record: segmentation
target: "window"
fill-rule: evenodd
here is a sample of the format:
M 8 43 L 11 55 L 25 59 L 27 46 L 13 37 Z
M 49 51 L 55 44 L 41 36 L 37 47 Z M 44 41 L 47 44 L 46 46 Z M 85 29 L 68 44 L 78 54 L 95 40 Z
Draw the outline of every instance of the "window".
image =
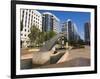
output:
M 26 41 L 27 44 L 29 44 L 29 41 Z
M 35 20 L 34 21 L 35 23 Z
M 28 22 L 28 26 L 29 28 L 30 20 L 30 14 L 31 10 L 29 10 L 29 17 Z
M 24 15 L 24 11 L 23 9 L 22 17 L 22 21 L 23 23 Z
M 31 26 L 32 26 L 33 16 L 33 12 L 32 10 L 31 22 Z
M 28 11 L 26 9 L 26 15 L 25 22 L 25 26 L 26 28 L 27 21 L 27 17 Z
M 26 32 L 26 29 L 25 30 Z
M 28 31 L 29 33 L 29 30 Z
M 27 34 L 23 35 L 26 36 L 26 35 Z

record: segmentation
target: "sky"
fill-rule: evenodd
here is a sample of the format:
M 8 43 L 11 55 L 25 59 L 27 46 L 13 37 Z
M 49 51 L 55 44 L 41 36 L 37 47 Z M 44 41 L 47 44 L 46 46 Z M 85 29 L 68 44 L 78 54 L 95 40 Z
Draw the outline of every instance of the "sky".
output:
M 90 12 L 77 12 L 73 11 L 75 12 L 69 11 L 61 11 L 47 10 L 38 10 L 40 13 L 49 12 L 53 14 L 58 18 L 60 19 L 60 24 L 66 21 L 68 20 L 66 19 L 71 19 L 73 23 L 74 22 L 76 24 L 78 31 L 79 34 L 82 39 L 84 39 L 84 23 L 86 22 L 90 22 Z M 61 26 L 58 28 L 60 29 L 63 27 Z

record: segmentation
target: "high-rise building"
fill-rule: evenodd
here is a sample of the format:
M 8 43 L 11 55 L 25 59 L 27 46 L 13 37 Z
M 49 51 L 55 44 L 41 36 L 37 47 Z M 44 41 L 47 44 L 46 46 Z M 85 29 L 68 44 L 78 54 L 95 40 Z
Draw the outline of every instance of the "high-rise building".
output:
M 85 32 L 84 37 L 85 35 L 84 39 L 85 37 L 85 42 L 88 44 L 90 44 L 90 23 L 88 22 L 87 21 L 84 25 L 84 30 L 85 31 L 84 34 Z
M 67 21 L 62 24 L 62 32 L 66 34 L 67 34 L 67 40 L 74 41 L 78 41 L 79 39 L 79 34 L 78 33 L 76 24 L 74 23 L 69 19 Z
M 34 25 L 35 26 L 39 29 L 40 29 L 41 32 L 42 30 L 42 16 L 38 11 L 31 9 L 21 9 L 20 12 L 20 16 L 21 16 L 20 20 L 23 27 L 21 29 L 21 46 L 23 47 L 27 47 L 30 43 L 29 37 L 28 36 L 30 32 L 30 28 Z
M 76 40 L 80 40 L 80 36 L 79 36 L 77 27 L 75 23 L 73 23 L 73 27 L 74 39 L 74 40 L 78 41 Z
M 58 31 L 59 27 L 59 24 L 60 20 L 53 14 L 49 12 L 46 12 L 42 14 L 42 27 L 43 31 L 48 32 L 46 31 L 51 31 L 51 30 L 56 32 L 56 33 L 60 32 Z

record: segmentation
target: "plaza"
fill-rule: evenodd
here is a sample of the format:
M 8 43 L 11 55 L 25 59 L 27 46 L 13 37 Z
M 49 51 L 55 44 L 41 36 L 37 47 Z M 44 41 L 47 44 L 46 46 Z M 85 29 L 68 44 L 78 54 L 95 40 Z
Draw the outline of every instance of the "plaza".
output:
M 21 50 L 20 54 L 21 60 L 20 58 L 21 65 L 21 69 L 25 69 L 40 68 L 46 68 L 63 67 L 77 67 L 86 66 L 90 66 L 91 62 L 90 63 L 91 58 L 91 56 L 90 58 L 92 52 L 90 52 L 90 29 L 89 18 L 86 19 L 88 19 L 87 23 L 86 21 L 82 21 L 82 24 L 78 25 L 76 25 L 80 23 L 78 22 L 74 22 L 77 20 L 63 17 L 63 22 L 61 22 L 61 16 L 57 17 L 55 13 L 56 12 L 59 14 L 61 14 L 61 12 L 60 11 L 51 12 L 53 11 L 47 11 L 28 9 L 21 9 L 21 39 L 20 43 L 21 47 L 20 50 Z M 73 12 L 64 12 L 66 13 L 70 13 L 69 16 L 73 16 Z M 78 31 L 80 31 L 84 32 L 84 35 L 83 35 Z M 63 16 L 67 16 L 66 14 Z M 77 29 L 80 28 L 80 30 Z M 84 29 L 82 28 L 85 27 Z M 77 15 L 77 12 L 76 13 Z
M 57 63 L 57 62 L 52 64 L 48 63 L 50 64 L 38 65 L 40 66 L 34 65 L 37 67 L 30 66 L 32 69 L 32 67 L 35 68 L 53 68 L 57 67 L 55 68 L 59 67 L 57 68 L 62 67 L 77 67 L 86 66 L 90 66 L 90 58 L 91 60 L 90 53 L 90 47 L 89 46 L 85 46 L 85 48 L 73 49 L 72 48 L 69 52 L 66 52 L 60 57 L 58 61 L 61 60 L 59 61 L 64 60 L 63 62 Z M 34 52 L 29 52 L 31 53 L 28 52 L 26 53 L 21 56 L 21 60 L 25 60 L 32 59 L 33 55 Z M 60 50 L 60 52 L 63 51 L 63 52 L 67 50 Z M 67 53 L 67 55 L 67 56 L 63 56 L 66 55 L 66 54 Z

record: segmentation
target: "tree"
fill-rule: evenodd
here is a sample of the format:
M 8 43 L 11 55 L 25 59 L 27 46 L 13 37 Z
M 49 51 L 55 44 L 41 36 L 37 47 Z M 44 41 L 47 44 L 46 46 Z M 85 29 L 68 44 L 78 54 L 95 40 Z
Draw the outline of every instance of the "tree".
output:
M 28 36 L 30 39 L 31 43 L 33 46 L 37 44 L 38 42 L 40 30 L 34 25 L 30 28 L 30 34 Z
M 49 31 L 49 37 L 51 38 L 55 36 L 57 34 L 53 31 Z
M 40 45 L 43 44 L 44 40 L 45 42 L 45 34 L 46 36 L 45 32 L 39 32 L 39 36 L 38 39 L 39 37 L 38 42 Z
M 45 40 L 45 41 L 49 40 L 57 34 L 53 31 L 48 31 L 47 33 L 46 31 Z
M 81 45 L 84 45 L 84 41 L 81 39 L 79 41 L 78 39 L 78 43 Z
M 52 37 L 56 35 L 57 34 L 53 31 L 47 31 L 49 32 L 40 31 L 34 24 L 30 29 L 30 34 L 27 36 L 31 39 L 30 40 L 32 46 L 38 46 L 36 45 L 40 46 L 46 41 L 51 39 Z

